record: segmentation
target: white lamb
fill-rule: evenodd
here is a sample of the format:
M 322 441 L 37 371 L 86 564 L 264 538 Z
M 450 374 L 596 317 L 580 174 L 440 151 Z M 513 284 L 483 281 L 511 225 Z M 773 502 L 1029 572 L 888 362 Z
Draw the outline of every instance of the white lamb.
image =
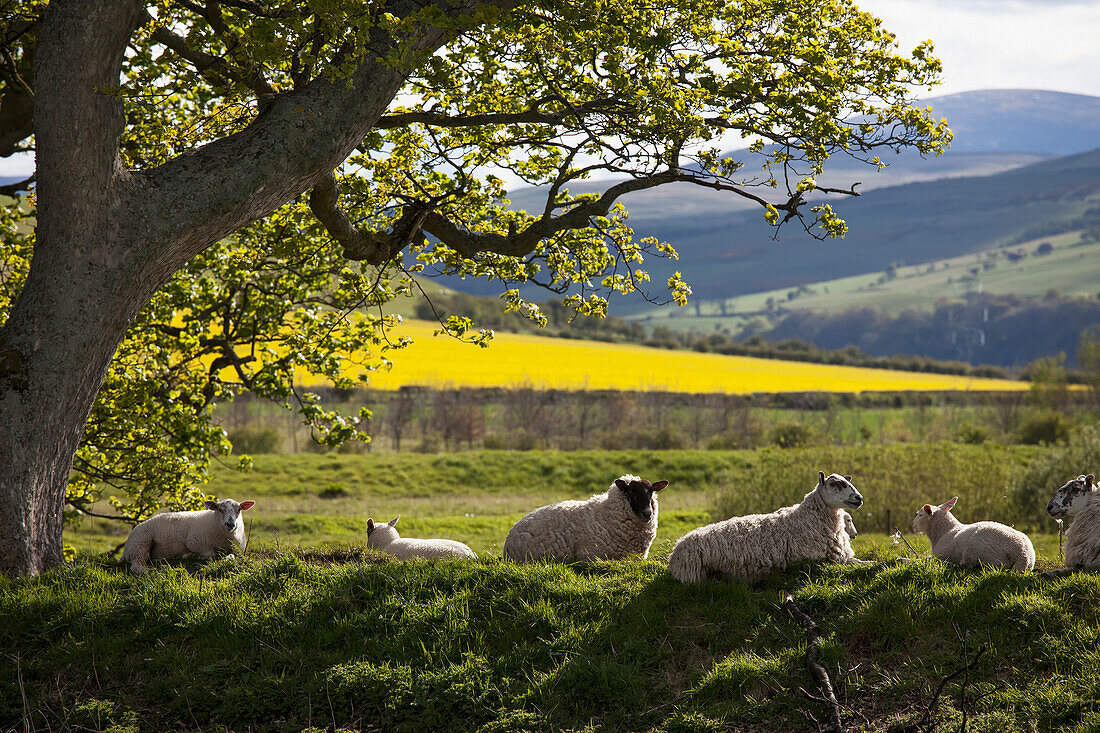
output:
M 623 475 L 612 483 L 607 492 L 593 496 L 586 501 L 568 500 L 537 508 L 516 522 L 508 533 L 503 549 L 503 557 L 517 561 L 621 559 L 631 555 L 646 557 L 657 532 L 658 516 L 657 493 L 669 484 L 664 480 L 653 483 L 634 475 Z
M 1100 569 L 1100 488 L 1096 485 L 1094 474 L 1086 474 L 1071 480 L 1056 491 L 1047 506 L 1047 513 L 1056 519 L 1072 514 L 1073 521 L 1065 533 L 1064 551 L 1066 566 L 1071 569 Z
M 711 578 L 754 583 L 801 560 L 821 560 L 846 563 L 859 563 L 852 550 L 842 507 L 857 508 L 863 504 L 863 498 L 851 482 L 851 477 L 819 472 L 819 484 L 798 504 L 769 513 L 735 517 L 695 529 L 678 540 L 669 558 L 669 570 L 674 577 L 684 583 L 699 583 Z
M 950 512 L 959 497 L 954 497 L 937 508 L 927 504 L 918 509 L 912 525 L 914 532 L 927 534 L 931 543 L 933 556 L 966 566 L 975 567 L 985 566 L 1023 571 L 1032 571 L 1035 561 L 1035 552 L 1031 541 L 1025 534 L 1007 525 L 990 521 L 982 521 L 970 524 L 963 524 Z
M 246 546 L 245 530 L 241 512 L 254 507 L 255 501 L 237 502 L 231 498 L 219 502 L 205 501 L 206 510 L 171 512 L 156 515 L 136 525 L 128 536 L 122 555 L 122 562 L 129 565 L 134 573 L 143 574 L 148 571 L 147 565 L 150 559 L 161 559 L 195 554 L 203 559 L 211 559 L 217 551 L 232 549 L 234 542 L 243 552 Z
M 853 539 L 858 536 L 858 532 L 855 526 L 853 518 L 850 513 L 842 509 L 841 513 L 844 524 L 844 529 L 849 538 Z
M 401 538 L 396 528 L 399 516 L 387 523 L 375 523 L 372 518 L 367 520 L 367 538 L 369 547 L 385 552 L 401 559 L 414 557 L 431 558 L 477 559 L 477 556 L 472 549 L 463 543 L 448 539 L 425 539 Z

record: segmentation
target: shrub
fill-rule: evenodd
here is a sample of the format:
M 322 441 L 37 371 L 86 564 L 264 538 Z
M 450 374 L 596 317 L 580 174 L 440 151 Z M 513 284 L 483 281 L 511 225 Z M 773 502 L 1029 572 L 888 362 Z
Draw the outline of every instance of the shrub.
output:
M 318 493 L 318 497 L 324 499 L 331 499 L 348 496 L 350 494 L 342 483 L 331 483 L 322 488 Z
M 1095 472 L 1097 458 L 1100 454 L 1100 426 L 1091 425 L 1074 431 L 1067 442 L 1043 452 L 1023 470 L 1015 475 L 1009 486 L 1009 498 L 1016 512 L 1031 526 L 1053 532 L 1053 522 L 1045 512 L 1045 507 L 1054 491 L 1070 479 L 1082 473 Z
M 1051 444 L 1062 443 L 1068 440 L 1075 425 L 1074 421 L 1063 413 L 1053 410 L 1043 410 L 1033 414 L 1025 420 L 1020 429 L 1018 437 L 1020 443 L 1031 445 Z
M 283 441 L 281 436 L 277 430 L 268 427 L 248 426 L 227 433 L 236 453 L 257 454 L 266 454 L 281 453 Z
M 974 445 L 978 445 L 986 442 L 991 439 L 991 431 L 983 425 L 968 423 L 960 426 L 956 432 L 956 440 L 961 443 Z
M 793 448 L 806 446 L 812 443 L 814 435 L 812 430 L 806 426 L 798 423 L 780 423 L 775 426 L 772 431 L 772 441 L 781 448 Z

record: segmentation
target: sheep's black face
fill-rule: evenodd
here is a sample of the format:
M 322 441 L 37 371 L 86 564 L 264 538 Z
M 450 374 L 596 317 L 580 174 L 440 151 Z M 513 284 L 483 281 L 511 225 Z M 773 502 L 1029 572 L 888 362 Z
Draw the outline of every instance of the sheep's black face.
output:
M 1091 473 L 1087 475 L 1081 475 L 1065 484 L 1056 491 L 1047 505 L 1047 512 L 1051 517 L 1059 518 L 1069 514 L 1075 514 L 1088 506 L 1093 492 L 1096 487 L 1095 478 Z
M 667 486 L 668 481 L 659 481 L 652 484 L 647 480 L 634 477 L 623 477 L 615 481 L 615 485 L 625 494 L 635 515 L 643 522 L 649 522 L 653 516 L 652 499 L 653 493 L 659 491 Z

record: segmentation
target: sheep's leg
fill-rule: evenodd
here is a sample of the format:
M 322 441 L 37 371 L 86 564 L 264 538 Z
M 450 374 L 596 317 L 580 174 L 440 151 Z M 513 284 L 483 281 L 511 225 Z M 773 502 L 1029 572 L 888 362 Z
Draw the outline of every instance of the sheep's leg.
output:
M 873 561 L 869 561 L 861 560 L 853 556 L 854 557 L 844 560 L 845 564 L 853 564 L 858 566 L 862 566 L 873 565 L 874 563 Z

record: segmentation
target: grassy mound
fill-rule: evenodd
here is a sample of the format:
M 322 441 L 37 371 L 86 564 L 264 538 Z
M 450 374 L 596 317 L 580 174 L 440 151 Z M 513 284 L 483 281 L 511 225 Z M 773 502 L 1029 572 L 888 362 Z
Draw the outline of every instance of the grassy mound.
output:
M 316 728 L 386 731 L 638 731 L 806 730 L 825 710 L 798 690 L 814 688 L 804 663 L 805 639 L 801 626 L 779 609 L 779 589 L 787 589 L 823 630 L 824 658 L 853 729 L 888 729 L 923 716 L 937 683 L 986 646 L 976 667 L 946 685 L 934 717 L 942 730 L 957 729 L 965 710 L 971 730 L 1087 730 L 1100 724 L 1100 576 L 1078 574 L 1059 580 L 1013 573 L 964 571 L 929 559 L 905 565 L 891 560 L 868 567 L 805 565 L 775 577 L 759 588 L 727 583 L 684 588 L 657 561 L 523 566 L 505 562 L 394 562 L 359 548 L 342 551 L 261 552 L 204 565 L 172 565 L 140 578 L 88 558 L 28 581 L 0 580 L 0 618 L 7 664 L 0 665 L 0 727 L 17 729 L 164 730 L 168 729 L 293 730 Z

